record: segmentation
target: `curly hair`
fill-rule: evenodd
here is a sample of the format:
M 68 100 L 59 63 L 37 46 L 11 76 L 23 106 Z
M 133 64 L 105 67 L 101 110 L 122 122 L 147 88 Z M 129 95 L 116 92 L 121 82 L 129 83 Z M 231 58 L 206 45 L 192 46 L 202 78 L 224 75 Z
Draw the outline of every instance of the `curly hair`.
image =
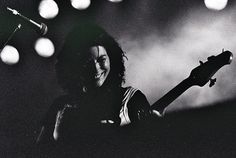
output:
M 63 89 L 67 92 L 71 93 L 75 93 L 82 92 L 83 87 L 86 73 L 84 67 L 88 58 L 89 53 L 89 49 L 93 46 L 101 45 L 105 48 L 110 59 L 110 67 L 111 69 L 107 79 L 106 80 L 106 87 L 120 87 L 125 81 L 125 77 L 124 79 L 125 74 L 124 57 L 126 58 L 125 53 L 120 46 L 113 37 L 109 35 L 106 31 L 97 25 L 89 23 L 79 25 L 72 30 L 68 35 L 64 44 L 61 51 L 57 57 L 57 62 L 55 66 L 57 75 L 58 82 Z

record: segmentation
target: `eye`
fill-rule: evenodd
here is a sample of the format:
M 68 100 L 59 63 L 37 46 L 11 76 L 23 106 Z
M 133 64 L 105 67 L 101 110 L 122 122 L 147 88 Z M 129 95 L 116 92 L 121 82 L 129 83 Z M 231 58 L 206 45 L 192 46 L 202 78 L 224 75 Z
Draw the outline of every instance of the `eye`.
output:
M 101 57 L 97 60 L 99 64 L 100 62 L 101 64 L 106 62 L 106 58 L 107 60 L 106 56 L 103 56 Z

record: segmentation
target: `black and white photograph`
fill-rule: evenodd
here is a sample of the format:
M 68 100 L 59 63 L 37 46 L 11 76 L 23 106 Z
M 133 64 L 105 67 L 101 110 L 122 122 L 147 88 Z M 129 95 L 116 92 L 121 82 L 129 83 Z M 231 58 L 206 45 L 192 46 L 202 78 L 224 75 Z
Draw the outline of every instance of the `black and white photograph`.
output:
M 0 158 L 131 158 L 236 158 L 236 64 L 235 60 L 236 44 L 236 2 L 232 0 L 7 0 L 0 0 Z

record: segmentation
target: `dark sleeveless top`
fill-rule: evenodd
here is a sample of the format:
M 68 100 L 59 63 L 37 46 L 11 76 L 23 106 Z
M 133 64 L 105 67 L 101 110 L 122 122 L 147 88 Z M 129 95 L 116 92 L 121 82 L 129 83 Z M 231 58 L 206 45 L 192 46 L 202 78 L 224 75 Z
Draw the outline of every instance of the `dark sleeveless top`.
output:
M 99 129 L 107 129 L 115 129 L 123 127 L 128 125 L 133 124 L 138 121 L 144 119 L 151 114 L 150 105 L 147 100 L 144 94 L 139 90 L 132 87 L 128 87 L 124 88 L 121 88 L 121 97 L 113 98 L 105 98 L 99 99 L 103 101 L 97 101 L 95 96 L 89 100 L 84 101 L 80 98 L 66 95 L 67 96 L 62 96 L 56 99 L 46 115 L 42 122 L 43 131 L 41 132 L 41 136 L 39 136 L 39 141 L 57 140 L 61 140 L 65 141 L 69 138 L 74 138 L 78 135 L 89 134 L 94 133 L 98 133 Z M 92 105 L 80 106 L 87 103 L 93 104 Z M 106 103 L 106 100 L 108 105 L 105 106 L 100 103 Z

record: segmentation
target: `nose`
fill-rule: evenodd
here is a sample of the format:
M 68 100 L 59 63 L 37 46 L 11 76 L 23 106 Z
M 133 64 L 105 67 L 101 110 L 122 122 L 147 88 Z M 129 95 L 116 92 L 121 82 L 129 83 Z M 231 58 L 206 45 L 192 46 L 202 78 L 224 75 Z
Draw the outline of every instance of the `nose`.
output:
M 93 66 L 95 74 L 96 73 L 98 73 L 99 72 L 101 68 L 99 63 L 95 61 L 94 60 Z

